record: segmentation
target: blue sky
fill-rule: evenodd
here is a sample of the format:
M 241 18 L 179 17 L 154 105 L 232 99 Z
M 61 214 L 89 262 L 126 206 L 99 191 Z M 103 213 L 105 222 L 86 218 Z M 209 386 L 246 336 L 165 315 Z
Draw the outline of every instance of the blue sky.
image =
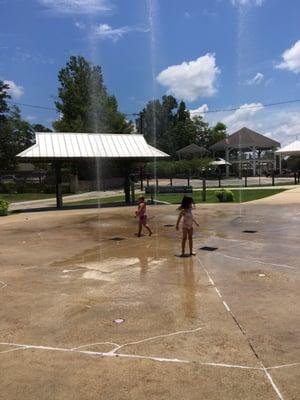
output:
M 5 80 L 10 84 L 12 97 L 15 102 L 34 104 L 52 108 L 57 94 L 58 83 L 57 76 L 59 69 L 64 66 L 70 55 L 82 55 L 102 67 L 106 86 L 111 94 L 115 94 L 119 102 L 120 110 L 126 113 L 139 112 L 148 100 L 161 96 L 166 93 L 174 94 L 179 100 L 184 99 L 193 115 L 222 108 L 240 107 L 234 112 L 208 113 L 203 116 L 211 123 L 221 120 L 227 124 L 230 134 L 244 125 L 286 143 L 295 139 L 295 135 L 300 135 L 300 102 L 268 108 L 260 105 L 300 98 L 300 1 L 293 0 L 171 0 L 0 0 L 1 25 L 0 30 L 0 79 Z M 33 123 L 41 123 L 50 126 L 57 114 L 53 111 L 21 107 L 22 115 Z

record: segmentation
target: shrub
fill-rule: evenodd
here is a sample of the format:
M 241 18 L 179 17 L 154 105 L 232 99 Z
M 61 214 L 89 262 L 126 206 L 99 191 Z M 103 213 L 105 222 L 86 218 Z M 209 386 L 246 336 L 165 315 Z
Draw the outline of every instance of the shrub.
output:
M 2 182 L 1 185 L 1 191 L 4 193 L 9 193 L 9 194 L 17 192 L 16 191 L 16 183 L 14 182 Z
M 0 216 L 4 216 L 8 215 L 8 209 L 9 203 L 5 200 L 1 200 L 0 198 Z
M 216 197 L 217 197 L 220 202 L 233 202 L 234 200 L 234 196 L 232 192 L 233 191 L 222 189 L 224 190 L 219 190 L 215 192 Z

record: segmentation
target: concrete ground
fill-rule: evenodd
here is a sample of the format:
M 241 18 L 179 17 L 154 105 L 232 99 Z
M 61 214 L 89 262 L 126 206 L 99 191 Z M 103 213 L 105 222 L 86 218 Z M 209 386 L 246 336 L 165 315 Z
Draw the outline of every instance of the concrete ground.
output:
M 133 217 L 133 208 L 61 211 L 19 214 L 0 219 L 1 240 L 0 259 L 0 399 L 10 400 L 79 399 L 129 400 L 160 399 L 284 399 L 300 399 L 300 292 L 299 239 L 300 207 L 294 200 L 289 204 L 199 205 L 194 213 L 201 226 L 195 230 L 194 247 L 198 255 L 180 259 L 180 232 L 176 232 L 174 226 L 178 214 L 175 206 L 153 206 L 148 208 L 149 222 L 156 233 L 151 237 L 135 237 L 136 221 Z M 214 251 L 198 250 L 203 246 L 216 247 Z

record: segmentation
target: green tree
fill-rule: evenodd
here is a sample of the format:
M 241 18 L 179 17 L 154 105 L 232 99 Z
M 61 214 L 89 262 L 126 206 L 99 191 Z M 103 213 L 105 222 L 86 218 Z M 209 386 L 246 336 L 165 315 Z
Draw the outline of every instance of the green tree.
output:
M 11 98 L 10 97 L 7 91 L 9 88 L 9 86 L 2 81 L 0 79 L 0 123 L 5 121 L 7 112 L 8 112 L 9 108 L 7 104 L 7 99 Z
M 86 132 L 90 133 L 95 132 L 131 133 L 132 129 L 132 125 L 126 121 L 125 115 L 118 111 L 118 104 L 115 97 L 109 95 L 104 84 L 101 68 L 90 63 L 83 56 L 71 56 L 65 67 L 60 70 L 58 76 L 60 86 L 58 89 L 58 96 L 59 100 L 55 102 L 56 107 L 61 116 L 59 120 L 55 121 L 53 125 L 55 130 L 65 132 Z
M 52 132 L 52 130 L 47 127 L 44 126 L 44 125 L 37 123 L 39 124 L 32 124 L 32 129 L 36 132 Z
M 225 124 L 221 122 L 218 122 L 215 126 L 211 128 L 211 134 L 209 146 L 211 146 L 219 141 L 220 141 L 226 138 L 226 133 L 227 128 Z
M 189 111 L 186 107 L 185 102 L 181 101 L 178 107 L 175 119 L 175 123 L 172 130 L 172 155 L 175 156 L 177 151 L 181 148 L 195 142 L 196 134 L 196 130 L 192 120 L 191 120 Z
M 14 169 L 17 163 L 16 155 L 28 147 L 33 143 L 34 132 L 30 124 L 26 121 L 22 119 L 20 111 L 18 107 L 14 106 L 9 110 L 6 119 L 6 121 L 1 124 L 0 135 L 0 169 L 9 170 Z

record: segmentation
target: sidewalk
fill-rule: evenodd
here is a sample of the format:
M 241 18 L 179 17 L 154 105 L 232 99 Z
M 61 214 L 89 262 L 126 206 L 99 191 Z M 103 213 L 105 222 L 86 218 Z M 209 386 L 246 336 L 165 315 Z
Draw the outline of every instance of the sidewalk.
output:
M 64 204 L 66 204 L 82 200 L 86 200 L 98 198 L 102 198 L 116 196 L 124 194 L 124 191 L 120 190 L 113 190 L 109 191 L 96 191 L 83 193 L 79 194 L 64 196 L 63 199 Z M 27 201 L 11 203 L 9 209 L 11 211 L 21 210 L 35 208 L 56 206 L 56 199 L 54 196 L 53 198 L 36 200 Z
M 260 204 L 279 205 L 300 204 L 300 186 L 299 186 L 292 189 L 267 197 L 249 202 L 247 203 L 250 204 Z

